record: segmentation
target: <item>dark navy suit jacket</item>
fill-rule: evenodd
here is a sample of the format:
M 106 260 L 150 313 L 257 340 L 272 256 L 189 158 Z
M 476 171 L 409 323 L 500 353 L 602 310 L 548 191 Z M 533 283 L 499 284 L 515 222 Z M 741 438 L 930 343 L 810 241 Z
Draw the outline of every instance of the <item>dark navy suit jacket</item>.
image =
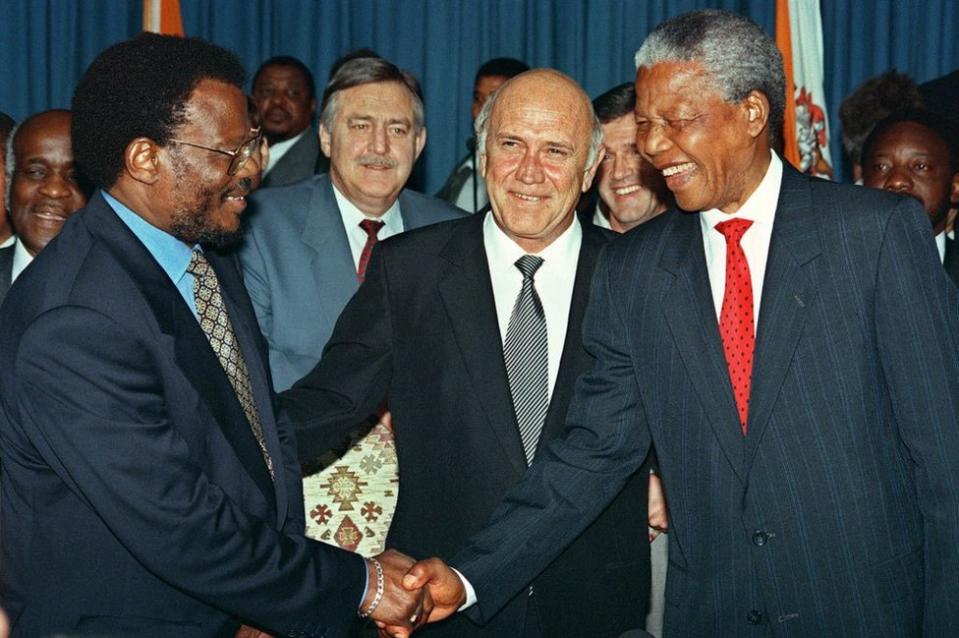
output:
M 927 218 L 916 201 L 883 192 L 808 179 L 786 166 L 771 241 L 758 326 L 747 436 L 741 435 L 708 282 L 699 216 L 672 210 L 610 244 L 598 266 L 584 328 L 585 346 L 597 359 L 594 370 L 580 378 L 568 417 L 566 437 L 547 448 L 485 529 L 452 562 L 476 587 L 479 604 L 470 614 L 486 618 L 560 549 L 603 506 L 654 443 L 670 508 L 669 564 L 664 625 L 669 636 L 959 636 L 959 401 L 959 293 L 938 261 Z
M 13 285 L 0 313 L 0 441 L 3 451 L 0 508 L 0 600 L 12 617 L 15 637 L 67 634 L 207 637 L 233 633 L 239 618 L 280 635 L 344 636 L 363 593 L 365 567 L 358 556 L 303 538 L 302 489 L 290 422 L 276 414 L 262 339 L 234 260 L 208 250 L 247 366 L 268 449 L 277 472 L 273 482 L 232 386 L 192 313 L 166 274 L 99 194 L 63 230 Z
M 383 241 L 374 251 L 365 282 L 343 312 L 320 363 L 280 399 L 297 426 L 301 454 L 308 460 L 339 442 L 348 429 L 386 397 L 392 411 L 400 475 L 399 499 L 386 544 L 414 556 L 450 555 L 485 522 L 501 498 L 528 470 L 511 400 L 483 236 L 484 214 L 410 231 Z M 514 589 L 504 601 L 504 608 L 482 629 L 461 616 L 423 630 L 424 635 L 454 638 L 521 638 L 530 604 L 543 616 L 543 635 L 555 638 L 613 638 L 643 622 L 649 588 L 646 491 L 647 475 L 637 475 L 597 520 L 574 543 L 571 536 L 549 568 L 528 574 L 523 586 L 533 582 L 534 596 Z M 581 326 L 596 259 L 612 234 L 589 226 L 583 233 L 562 357 L 540 443 L 560 436 L 576 378 L 591 367 L 591 358 L 581 347 Z

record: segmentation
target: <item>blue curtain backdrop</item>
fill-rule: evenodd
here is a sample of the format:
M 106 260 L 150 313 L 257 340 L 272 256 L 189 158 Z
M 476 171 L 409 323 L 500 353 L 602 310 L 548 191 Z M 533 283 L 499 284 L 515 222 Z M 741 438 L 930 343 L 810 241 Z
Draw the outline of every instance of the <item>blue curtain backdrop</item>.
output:
M 506 55 L 523 59 L 534 66 L 552 66 L 572 75 L 592 96 L 633 77 L 632 55 L 651 28 L 668 17 L 696 8 L 721 8 L 745 14 L 773 33 L 775 3 L 771 0 L 181 0 L 185 31 L 235 50 L 251 73 L 262 59 L 278 54 L 294 54 L 312 68 L 320 87 L 326 82 L 330 63 L 347 50 L 368 46 L 420 77 L 426 96 L 428 144 L 414 177 L 414 184 L 428 193 L 438 189 L 458 157 L 465 153 L 465 140 L 470 134 L 469 109 L 474 71 L 487 58 Z M 133 0 L 0 0 L 0 72 L 0 109 L 18 119 L 41 109 L 68 106 L 73 86 L 98 51 L 141 30 L 141 1 Z M 833 158 L 840 158 L 837 114 L 839 101 L 862 81 L 893 66 L 923 82 L 959 67 L 959 49 L 955 36 L 959 7 L 955 0 L 822 0 L 825 53 L 825 90 L 833 136 Z

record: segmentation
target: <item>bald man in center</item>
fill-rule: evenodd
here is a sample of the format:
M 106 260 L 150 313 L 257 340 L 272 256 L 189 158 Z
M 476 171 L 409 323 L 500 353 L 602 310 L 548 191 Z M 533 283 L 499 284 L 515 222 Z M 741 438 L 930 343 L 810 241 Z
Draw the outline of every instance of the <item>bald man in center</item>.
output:
M 581 326 L 597 256 L 613 234 L 578 222 L 574 209 L 580 194 L 589 188 L 602 155 L 602 130 L 587 95 L 572 79 L 554 70 L 536 69 L 510 79 L 488 102 L 475 121 L 482 173 L 488 186 L 491 212 L 415 230 L 384 241 L 375 248 L 364 283 L 342 313 L 320 364 L 280 398 L 296 423 L 301 454 L 325 451 L 385 398 L 392 411 L 400 474 L 399 499 L 386 545 L 416 556 L 449 556 L 484 525 L 497 503 L 524 474 L 542 446 L 561 434 L 574 382 L 593 363 L 581 344 Z M 594 523 L 482 628 L 460 615 L 422 629 L 423 636 L 459 638 L 613 638 L 644 623 L 649 587 L 649 554 L 646 523 L 647 477 L 640 471 Z

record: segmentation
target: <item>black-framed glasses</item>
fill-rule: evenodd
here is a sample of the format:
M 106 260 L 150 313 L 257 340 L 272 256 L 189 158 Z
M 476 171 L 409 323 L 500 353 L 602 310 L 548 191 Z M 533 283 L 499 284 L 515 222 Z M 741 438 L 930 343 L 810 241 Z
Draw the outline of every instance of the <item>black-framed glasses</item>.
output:
M 231 157 L 231 161 L 227 171 L 228 176 L 233 176 L 240 171 L 253 154 L 258 151 L 261 143 L 262 136 L 262 132 L 260 128 L 251 129 L 252 136 L 240 144 L 234 151 L 228 151 L 207 146 L 187 141 L 174 139 L 169 140 L 170 142 L 189 146 L 225 155 Z

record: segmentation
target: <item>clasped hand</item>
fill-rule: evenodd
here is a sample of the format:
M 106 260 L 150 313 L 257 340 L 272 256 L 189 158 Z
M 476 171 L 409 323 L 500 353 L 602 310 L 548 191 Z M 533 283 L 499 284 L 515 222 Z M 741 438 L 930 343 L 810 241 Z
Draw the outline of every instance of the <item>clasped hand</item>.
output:
M 382 599 L 370 615 L 378 627 L 380 638 L 407 638 L 418 628 L 428 622 L 432 623 L 446 618 L 458 610 L 466 600 L 466 592 L 460 577 L 437 557 L 418 562 L 396 550 L 387 550 L 376 557 L 382 566 L 384 578 L 384 589 Z M 376 571 L 371 568 L 369 591 L 361 609 L 368 609 L 376 594 Z

